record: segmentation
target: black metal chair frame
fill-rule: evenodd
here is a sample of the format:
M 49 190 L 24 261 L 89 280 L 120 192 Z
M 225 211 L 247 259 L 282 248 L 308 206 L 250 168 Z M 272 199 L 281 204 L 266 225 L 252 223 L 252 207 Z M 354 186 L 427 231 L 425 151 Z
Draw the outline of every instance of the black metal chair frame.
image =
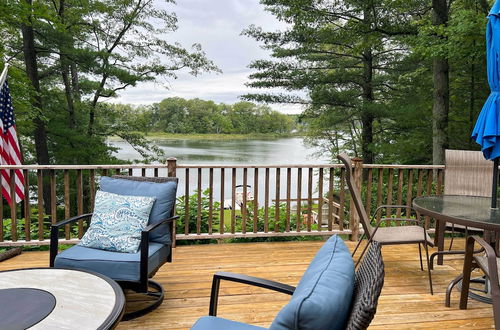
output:
M 384 283 L 384 266 L 381 253 L 381 248 L 379 242 L 374 242 L 356 272 L 355 287 L 351 304 L 351 312 L 345 328 L 351 330 L 359 330 L 366 329 L 375 315 L 378 299 Z M 226 272 L 217 272 L 213 277 L 209 309 L 209 316 L 216 316 L 217 312 L 220 283 L 223 280 L 255 286 L 291 295 L 295 292 L 295 287 L 290 285 L 257 277 Z M 360 312 L 362 307 L 366 311 Z
M 356 264 L 358 264 L 369 246 L 377 240 L 374 237 L 381 225 L 385 220 L 404 222 L 412 222 L 417 224 L 424 229 L 422 240 L 411 241 L 405 240 L 387 242 L 377 241 L 382 245 L 410 244 L 417 243 L 419 248 L 420 266 L 422 271 L 424 270 L 422 257 L 421 244 L 423 244 L 425 249 L 428 275 L 429 281 L 430 293 L 433 294 L 433 289 L 431 271 L 429 257 L 428 246 L 433 246 L 427 239 L 427 233 L 423 221 L 417 218 L 420 218 L 419 213 L 410 206 L 406 205 L 379 205 L 370 220 L 362 204 L 360 192 L 354 184 L 354 180 L 352 172 L 352 166 L 349 157 L 345 154 L 341 154 L 336 157 L 344 164 L 346 171 L 346 180 L 357 212 L 362 224 L 364 232 L 361 236 L 352 254 L 353 258 L 364 237 L 368 237 L 368 241 L 361 253 Z M 376 222 L 374 229 L 371 225 L 371 222 L 374 222 L 379 211 L 385 208 L 397 209 L 400 208 L 408 209 L 416 214 L 416 219 L 400 218 L 382 218 Z
M 150 279 L 158 271 L 159 267 L 151 272 L 151 276 L 148 275 L 148 267 L 149 237 L 150 233 L 164 224 L 168 224 L 170 231 L 170 238 L 172 243 L 168 246 L 169 250 L 169 254 L 167 258 L 167 262 L 172 262 L 172 245 L 174 241 L 174 223 L 180 217 L 174 216 L 175 202 L 170 215 L 168 218 L 154 224 L 150 224 L 141 231 L 140 252 L 140 278 L 138 282 L 126 281 L 116 281 L 124 289 L 130 289 L 136 292 L 145 294 L 157 298 L 154 302 L 143 309 L 136 311 L 125 313 L 123 320 L 129 320 L 146 314 L 160 306 L 164 299 L 164 290 L 160 283 Z M 50 243 L 50 267 L 54 267 L 55 259 L 58 253 L 59 235 L 59 230 L 67 225 L 75 222 L 79 220 L 84 220 L 88 222 L 91 218 L 93 213 L 87 213 L 63 220 L 51 226 Z M 178 182 L 178 178 L 158 178 L 138 177 L 115 175 L 113 178 L 127 179 L 137 181 L 160 182 L 167 182 L 171 181 Z M 149 288 L 154 288 L 154 290 L 149 290 Z

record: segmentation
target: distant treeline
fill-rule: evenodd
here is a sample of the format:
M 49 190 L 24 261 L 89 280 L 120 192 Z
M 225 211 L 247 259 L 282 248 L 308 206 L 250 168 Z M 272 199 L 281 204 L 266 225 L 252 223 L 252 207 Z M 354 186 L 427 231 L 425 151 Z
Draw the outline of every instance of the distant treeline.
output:
M 265 105 L 258 105 L 251 102 L 239 102 L 231 105 L 198 99 L 187 100 L 182 98 L 175 97 L 165 99 L 158 103 L 148 106 L 141 106 L 136 108 L 126 105 L 112 105 L 116 112 L 128 117 L 135 117 L 136 123 L 142 123 L 137 127 L 142 127 L 141 131 L 146 133 L 155 132 L 189 134 L 249 134 L 253 133 L 262 134 L 289 134 L 297 130 L 296 116 L 283 114 Z

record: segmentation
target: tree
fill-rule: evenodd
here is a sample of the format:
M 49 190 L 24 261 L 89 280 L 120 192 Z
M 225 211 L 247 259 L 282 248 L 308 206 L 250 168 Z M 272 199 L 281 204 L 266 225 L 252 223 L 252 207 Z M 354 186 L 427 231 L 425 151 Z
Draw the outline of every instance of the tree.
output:
M 122 0 L 118 1 L 104 0 L 76 1 L 72 0 L 40 1 L 23 0 L 21 4 L 10 2 L 2 4 L 10 15 L 8 21 L 10 37 L 4 50 L 7 54 L 24 62 L 35 94 L 31 105 L 43 115 L 36 117 L 34 135 L 38 162 L 46 161 L 78 163 L 110 162 L 111 151 L 105 142 L 107 136 L 124 132 L 123 127 L 112 126 L 102 120 L 110 109 L 101 102 L 105 99 L 116 96 L 119 91 L 141 82 L 156 81 L 162 78 L 176 79 L 176 71 L 184 70 L 196 75 L 206 71 L 217 70 L 214 64 L 208 60 L 198 44 L 193 45 L 190 51 L 178 44 L 169 42 L 165 37 L 177 28 L 177 20 L 174 13 L 158 8 L 153 0 Z M 16 34 L 15 26 L 21 26 L 25 54 L 24 59 L 19 58 L 19 39 Z M 138 141 L 135 136 L 124 135 L 132 144 Z M 42 135 L 45 126 L 46 137 Z M 174 1 L 166 0 L 167 5 Z
M 327 148 L 346 144 L 338 140 L 347 138 L 355 154 L 364 158 L 365 162 L 371 163 L 375 161 L 376 138 L 379 122 L 385 115 L 384 109 L 396 82 L 393 68 L 408 51 L 400 41 L 400 36 L 418 33 L 410 23 L 413 14 L 404 10 L 413 6 L 414 13 L 422 10 L 422 1 L 413 1 L 396 6 L 392 1 L 312 1 L 262 0 L 262 4 L 280 20 L 288 23 L 289 29 L 285 31 L 267 32 L 253 26 L 243 33 L 263 43 L 264 47 L 272 51 L 273 60 L 260 60 L 252 62 L 250 66 L 259 71 L 250 76 L 253 80 L 249 86 L 257 88 L 282 88 L 284 93 L 261 93 L 244 95 L 246 99 L 266 102 L 307 104 L 308 108 L 302 115 L 303 120 L 311 122 L 310 128 L 314 129 L 309 141 L 325 139 Z M 305 91 L 308 97 L 301 98 L 288 92 Z
M 216 104 L 212 101 L 197 99 L 188 100 L 177 97 L 165 99 L 146 110 L 146 116 L 153 122 L 151 126 L 153 130 L 162 132 L 173 133 L 230 134 L 228 133 L 245 134 L 255 133 L 270 134 L 285 134 L 290 133 L 293 128 L 293 120 L 287 116 L 283 114 L 273 110 L 267 106 L 259 105 L 249 102 L 238 102 L 232 105 L 223 104 Z
M 444 151 L 448 146 L 448 138 L 447 134 L 449 106 L 449 64 L 446 55 L 438 55 L 434 57 L 433 62 L 434 94 L 433 114 L 433 164 L 444 164 Z M 432 21 L 433 25 L 438 27 L 448 24 L 449 9 L 448 0 L 432 0 L 432 6 L 433 10 Z M 441 34 L 437 37 L 443 37 Z

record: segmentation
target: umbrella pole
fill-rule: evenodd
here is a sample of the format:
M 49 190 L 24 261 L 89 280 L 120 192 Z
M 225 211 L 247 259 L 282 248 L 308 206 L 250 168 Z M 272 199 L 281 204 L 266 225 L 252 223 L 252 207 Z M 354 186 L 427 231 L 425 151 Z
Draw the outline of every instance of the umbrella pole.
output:
M 498 175 L 498 171 L 499 161 L 499 157 L 498 157 L 494 159 L 493 175 L 492 192 L 491 207 L 492 209 L 496 209 L 497 207 L 497 195 Z

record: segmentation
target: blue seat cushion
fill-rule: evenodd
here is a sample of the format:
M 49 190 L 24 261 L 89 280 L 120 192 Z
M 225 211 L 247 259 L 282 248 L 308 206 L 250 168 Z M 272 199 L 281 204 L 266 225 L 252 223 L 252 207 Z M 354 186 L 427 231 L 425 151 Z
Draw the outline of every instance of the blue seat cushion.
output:
M 313 330 L 332 329 L 344 329 L 350 311 L 351 301 L 354 288 L 354 264 L 348 248 L 339 236 L 333 235 L 320 249 L 315 256 L 299 282 L 289 303 L 282 308 L 269 328 L 273 330 L 292 329 L 309 329 Z
M 175 204 L 177 187 L 177 183 L 173 181 L 162 183 L 140 181 L 112 178 L 104 176 L 100 181 L 100 189 L 106 192 L 124 195 L 155 197 L 156 199 L 150 212 L 148 224 L 153 224 L 166 219 L 172 215 L 173 208 Z M 165 224 L 154 230 L 150 233 L 150 241 L 166 244 L 171 244 L 171 236 L 169 226 Z
M 225 319 L 217 317 L 209 316 L 204 316 L 197 320 L 197 321 L 191 328 L 191 330 L 205 330 L 209 329 L 214 330 L 258 330 L 267 329 L 260 327 L 256 326 L 238 322 Z
M 76 245 L 56 255 L 54 267 L 95 271 L 111 278 L 116 281 L 127 281 L 138 282 L 140 279 L 140 251 L 137 253 L 125 253 L 102 250 L 90 248 L 78 245 Z M 152 273 L 166 261 L 170 251 L 165 245 L 159 243 L 149 242 L 148 274 Z

